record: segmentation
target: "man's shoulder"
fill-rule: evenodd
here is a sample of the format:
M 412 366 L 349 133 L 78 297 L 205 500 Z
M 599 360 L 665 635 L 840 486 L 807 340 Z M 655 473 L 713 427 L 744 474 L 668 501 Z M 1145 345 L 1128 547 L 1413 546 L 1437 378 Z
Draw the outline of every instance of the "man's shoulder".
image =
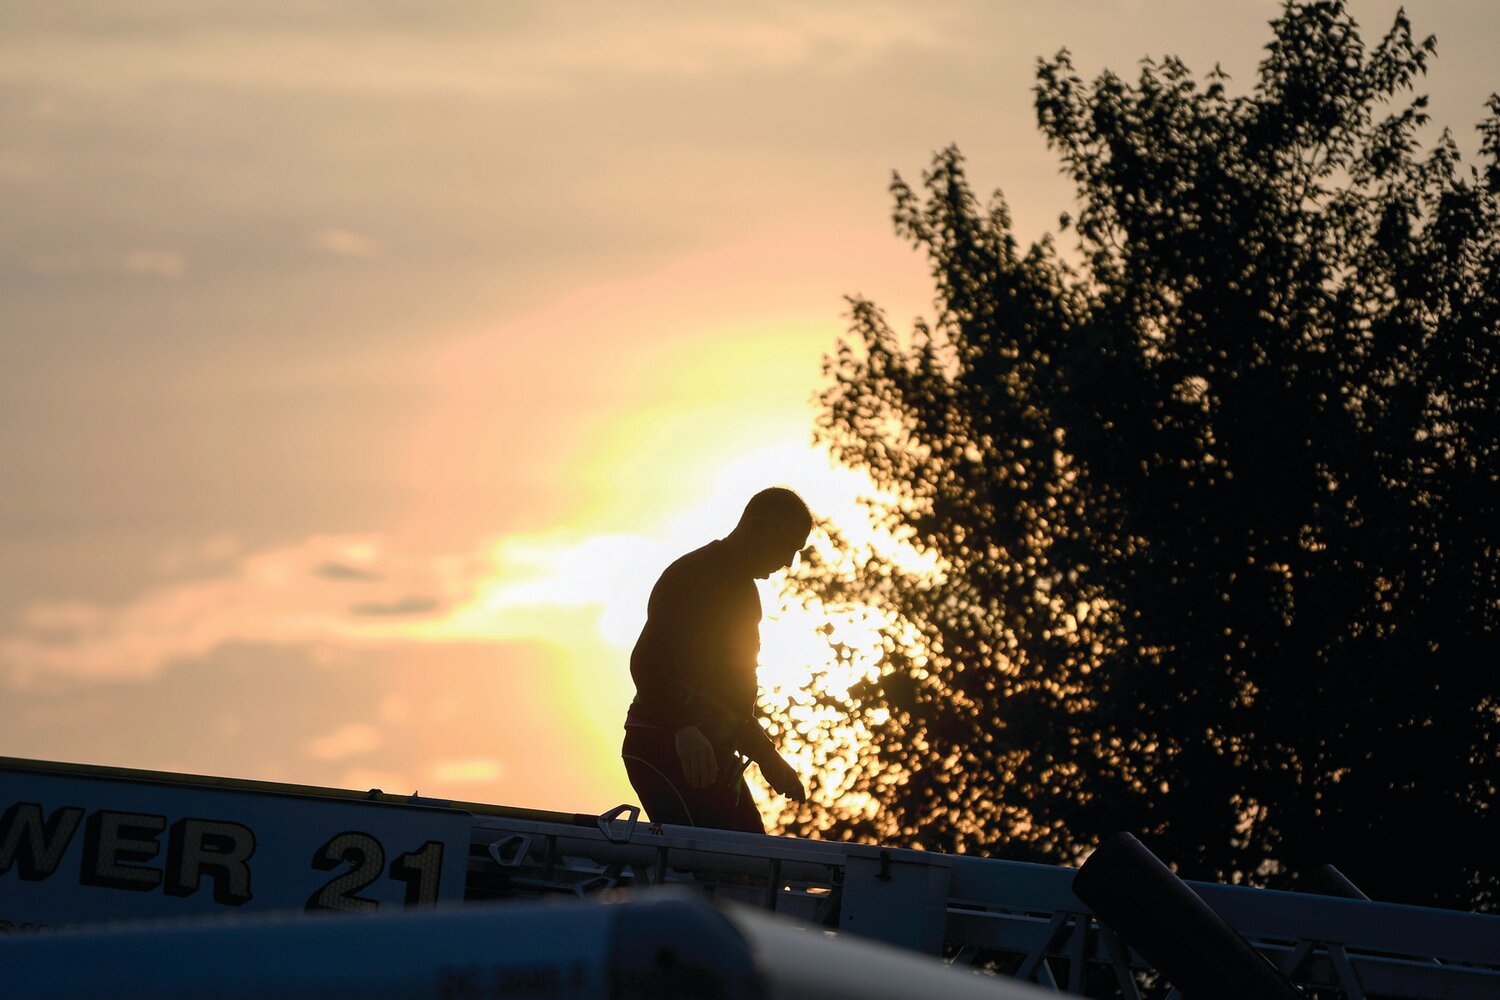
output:
M 721 539 L 716 539 L 677 558 L 663 572 L 662 579 L 687 580 L 707 580 L 720 578 L 728 574 L 731 568 L 728 556 L 728 548 Z
M 679 557 L 663 571 L 655 588 L 656 592 L 669 592 L 679 595 L 696 590 L 704 590 L 720 595 L 754 590 L 754 581 L 738 560 L 731 546 L 724 539 L 716 539 Z

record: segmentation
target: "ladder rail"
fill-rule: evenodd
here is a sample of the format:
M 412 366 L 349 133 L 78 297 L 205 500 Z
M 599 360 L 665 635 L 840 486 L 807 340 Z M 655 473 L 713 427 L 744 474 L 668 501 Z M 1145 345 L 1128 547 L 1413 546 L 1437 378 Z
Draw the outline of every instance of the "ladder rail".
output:
M 714 892 L 809 923 L 844 891 L 848 870 L 871 871 L 871 854 L 906 865 L 939 865 L 946 869 L 948 894 L 941 935 L 949 954 L 1012 954 L 1029 961 L 1037 978 L 1053 979 L 1048 962 L 1067 962 L 1066 986 L 1082 989 L 1084 964 L 1113 966 L 1117 978 L 1152 968 L 1136 952 L 1104 934 L 1091 910 L 1071 892 L 1074 869 L 1021 862 L 663 825 L 640 825 L 627 836 L 624 829 L 493 815 L 475 817 L 473 836 L 476 854 L 501 837 L 525 833 L 532 843 L 551 842 L 562 874 L 577 881 L 607 868 L 621 876 L 609 884 L 651 884 L 662 881 L 651 872 L 667 872 L 666 882 L 712 886 Z M 1500 995 L 1500 917 L 1368 901 L 1190 881 L 1192 889 L 1268 959 L 1278 965 L 1300 950 L 1296 980 L 1345 992 L 1452 1000 L 1479 1000 Z M 546 880 L 527 878 L 527 889 L 545 891 Z M 1056 933 L 1059 916 L 1072 933 Z

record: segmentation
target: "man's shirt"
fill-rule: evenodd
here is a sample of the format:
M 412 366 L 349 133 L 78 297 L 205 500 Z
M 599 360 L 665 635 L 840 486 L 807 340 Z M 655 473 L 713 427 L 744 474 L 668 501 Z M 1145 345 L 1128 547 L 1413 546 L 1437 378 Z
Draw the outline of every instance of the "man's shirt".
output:
M 756 760 L 769 743 L 754 718 L 758 689 L 756 672 L 759 649 L 760 598 L 752 575 L 734 557 L 732 548 L 719 539 L 679 558 L 665 570 L 651 592 L 646 623 L 631 655 L 631 672 L 637 690 L 626 725 L 648 725 L 673 731 L 695 725 L 718 747 L 741 750 Z

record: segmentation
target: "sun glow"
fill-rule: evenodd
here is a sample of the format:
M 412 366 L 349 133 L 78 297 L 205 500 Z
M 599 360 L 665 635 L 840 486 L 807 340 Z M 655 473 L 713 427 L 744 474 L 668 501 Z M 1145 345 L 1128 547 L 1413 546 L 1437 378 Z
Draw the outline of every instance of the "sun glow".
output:
M 861 560 L 874 550 L 906 572 L 936 573 L 935 563 L 878 525 L 862 498 L 887 502 L 866 474 L 837 465 L 811 438 L 818 357 L 838 336 L 830 317 L 815 322 L 761 317 L 754 321 L 721 317 L 715 328 L 677 334 L 641 351 L 617 350 L 608 408 L 572 434 L 567 450 L 533 447 L 550 431 L 489 424 L 498 385 L 524 387 L 504 349 L 520 330 L 474 338 L 439 368 L 451 404 L 418 443 L 423 482 L 446 483 L 428 464 L 482 476 L 485 468 L 463 459 L 483 442 L 508 441 L 495 473 L 542 477 L 562 499 L 547 515 L 482 545 L 462 593 L 436 613 L 388 626 L 406 639 L 432 643 L 529 644 L 549 650 L 559 667 L 536 713 L 547 719 L 565 711 L 570 725 L 557 744 L 627 799 L 632 797 L 617 759 L 621 722 L 633 693 L 627 658 L 645 620 L 650 589 L 671 560 L 731 531 L 750 495 L 770 485 L 795 489 L 839 541 L 818 530 L 813 539 L 827 564 Z M 764 702 L 789 729 L 775 736 L 805 773 L 820 772 L 836 789 L 859 760 L 860 733 L 826 707 L 825 695 L 840 696 L 879 669 L 890 623 L 879 609 L 802 603 L 786 594 L 785 573 L 759 583 L 764 611 L 759 675 Z M 470 506 L 504 490 L 469 486 L 434 491 L 423 520 L 437 525 L 450 518 L 450 504 Z M 612 310 L 588 304 L 537 319 L 538 326 L 611 323 Z M 769 815 L 781 808 L 763 787 L 756 794 Z
M 733 458 L 704 480 L 708 493 L 698 502 L 677 510 L 659 511 L 652 534 L 590 533 L 564 529 L 502 537 L 487 548 L 488 567 L 468 600 L 440 619 L 408 624 L 409 633 L 429 639 L 566 639 L 568 633 L 555 630 L 553 619 L 587 617 L 598 639 L 615 649 L 629 650 L 644 623 L 647 598 L 658 574 L 674 558 L 730 531 L 749 496 L 768 485 L 788 485 L 802 495 L 817 516 L 836 526 L 849 543 L 867 548 L 875 538 L 891 539 L 872 524 L 858 498 L 873 491 L 865 475 L 833 465 L 823 451 L 811 445 L 784 445 Z M 767 613 L 763 630 L 762 682 L 788 685 L 819 659 L 832 636 L 827 618 L 806 608 L 785 605 L 780 598 L 786 575 L 779 573 L 759 583 Z M 854 643 L 850 624 L 843 624 L 837 641 Z M 830 542 L 820 531 L 815 543 L 827 548 Z
M 930 571 L 933 564 L 875 525 L 859 498 L 875 493 L 866 475 L 834 465 L 822 450 L 808 443 L 785 443 L 726 458 L 716 470 L 702 475 L 702 498 L 675 510 L 658 510 L 652 534 L 588 533 L 558 530 L 500 538 L 487 551 L 489 567 L 475 587 L 472 598 L 439 619 L 409 626 L 427 640 L 532 641 L 552 646 L 572 665 L 574 695 L 591 703 L 584 711 L 594 729 L 589 742 L 610 762 L 620 722 L 629 697 L 628 654 L 645 620 L 647 599 L 660 571 L 678 556 L 730 531 L 749 496 L 770 484 L 788 485 L 800 493 L 820 520 L 836 528 L 847 550 L 894 552 L 908 569 Z M 813 787 L 838 790 L 859 762 L 860 730 L 818 700 L 820 695 L 846 696 L 853 685 L 879 671 L 883 636 L 892 624 L 886 614 L 869 606 L 827 607 L 815 601 L 804 603 L 786 591 L 785 571 L 758 583 L 764 609 L 759 673 L 764 705 L 783 709 L 793 731 L 778 733 L 780 744 L 804 774 L 819 776 Z M 829 535 L 819 528 L 811 542 L 828 563 L 852 554 L 835 552 Z M 784 804 L 762 787 L 756 796 L 772 815 Z

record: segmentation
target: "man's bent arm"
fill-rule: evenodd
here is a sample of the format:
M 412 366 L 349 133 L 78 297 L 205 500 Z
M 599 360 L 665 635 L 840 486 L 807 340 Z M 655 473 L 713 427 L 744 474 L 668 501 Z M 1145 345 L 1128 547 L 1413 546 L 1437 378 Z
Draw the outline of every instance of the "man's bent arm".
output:
M 779 751 L 768 735 L 756 719 L 748 718 L 742 722 L 735 738 L 735 748 L 748 759 L 763 766 L 774 760 L 780 760 Z

